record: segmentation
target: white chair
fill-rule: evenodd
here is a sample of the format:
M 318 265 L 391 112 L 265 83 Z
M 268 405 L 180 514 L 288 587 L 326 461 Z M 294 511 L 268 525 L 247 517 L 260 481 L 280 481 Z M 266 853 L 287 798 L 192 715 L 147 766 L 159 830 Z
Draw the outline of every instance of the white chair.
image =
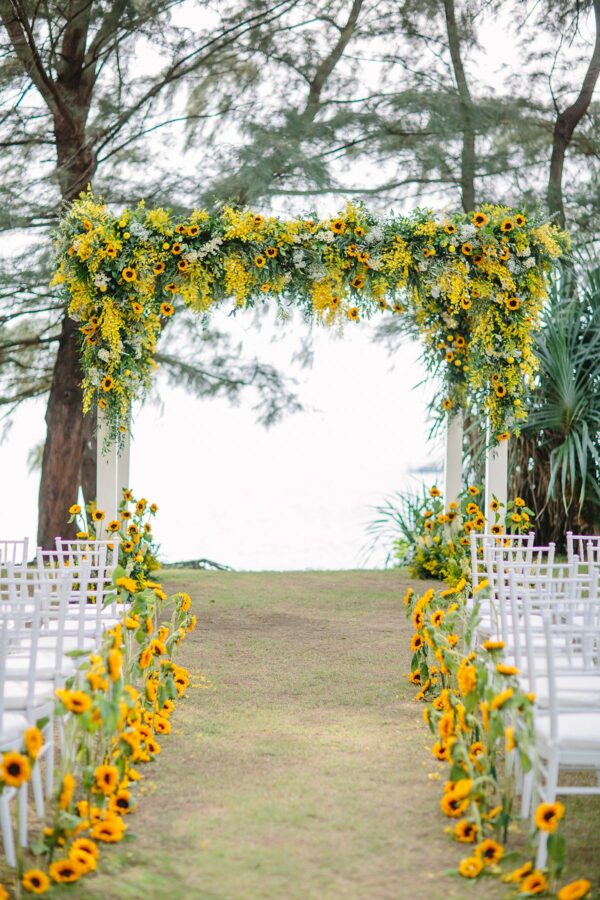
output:
M 21 749 L 24 733 L 28 726 L 27 720 L 23 714 L 16 712 L 7 712 L 4 707 L 4 696 L 3 687 L 5 680 L 5 665 L 13 632 L 12 628 L 14 617 L 19 615 L 19 611 L 15 609 L 10 601 L 5 601 L 0 604 L 0 753 Z M 17 789 L 6 786 L 0 794 L 0 826 L 6 859 L 9 866 L 15 868 L 17 863 L 14 838 L 10 810 L 10 804 L 16 795 Z
M 547 654 L 540 674 L 548 679 L 548 709 L 534 716 L 534 722 L 538 767 L 537 792 L 542 802 L 553 803 L 558 795 L 600 794 L 600 785 L 560 785 L 560 773 L 567 769 L 578 771 L 591 770 L 597 775 L 600 770 L 600 703 L 597 693 L 597 679 L 600 674 L 600 603 L 598 599 L 588 598 L 585 611 L 586 623 L 579 625 L 558 620 L 547 610 L 543 615 Z M 580 682 L 582 673 L 589 677 L 588 690 L 581 686 L 577 690 L 589 695 L 589 702 L 584 710 L 573 705 L 560 689 L 560 679 L 571 676 Z M 547 856 L 547 833 L 539 832 L 536 868 L 544 869 Z M 531 659 L 534 667 L 542 658 L 533 654 Z
M 37 572 L 44 573 L 49 581 L 60 582 L 64 573 L 72 573 L 72 592 L 69 603 L 66 627 L 66 637 L 68 649 L 88 649 L 101 642 L 104 631 L 120 622 L 122 610 L 116 606 L 116 593 L 112 585 L 112 576 L 106 565 L 106 549 L 102 547 L 92 554 L 82 553 L 76 556 L 54 551 L 44 551 L 38 548 L 37 555 Z M 51 621 L 45 630 L 45 635 L 52 631 Z M 111 602 L 106 602 L 109 594 L 114 598 Z
M 566 540 L 568 560 L 570 561 L 576 556 L 582 561 L 586 561 L 600 567 L 600 535 L 576 535 L 571 532 L 567 532 L 566 536 Z
M 26 537 L 20 540 L 0 540 L 0 570 L 11 564 L 15 566 L 23 567 L 27 565 L 28 548 L 28 538 Z

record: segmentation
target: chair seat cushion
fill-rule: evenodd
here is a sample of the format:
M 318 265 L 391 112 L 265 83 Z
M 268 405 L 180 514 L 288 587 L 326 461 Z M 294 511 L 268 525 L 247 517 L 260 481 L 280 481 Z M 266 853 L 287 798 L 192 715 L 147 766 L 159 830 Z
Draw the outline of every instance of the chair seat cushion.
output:
M 4 701 L 5 709 L 14 710 L 25 710 L 28 700 L 28 687 L 26 681 L 5 681 L 4 686 Z M 53 681 L 36 681 L 34 687 L 32 700 L 33 706 L 39 706 L 52 701 L 54 695 L 55 685 Z
M 592 707 L 600 710 L 600 674 L 562 675 L 558 674 L 555 679 L 557 696 L 560 704 L 577 708 L 585 708 Z M 537 676 L 535 680 L 535 688 L 536 706 L 547 708 L 549 701 L 549 682 L 547 676 Z M 529 680 L 522 676 L 519 680 L 524 690 L 529 691 Z
M 0 724 L 0 746 L 5 748 L 5 745 L 21 741 L 23 733 L 28 727 L 28 723 L 26 717 L 19 713 L 9 712 L 5 712 L 2 717 Z
M 63 657 L 57 666 L 56 653 L 46 650 L 38 650 L 35 662 L 35 674 L 36 680 L 44 681 L 53 679 L 57 675 L 67 677 L 75 672 L 74 662 L 67 657 Z M 27 678 L 30 665 L 30 655 L 25 649 L 9 654 L 6 660 L 6 678 Z
M 572 766 L 592 767 L 600 769 L 600 712 L 596 707 L 595 711 L 566 712 L 558 714 L 558 737 L 556 743 L 559 751 L 560 761 Z M 550 752 L 552 744 L 549 715 L 536 715 L 535 727 L 538 751 L 543 758 L 547 758 Z

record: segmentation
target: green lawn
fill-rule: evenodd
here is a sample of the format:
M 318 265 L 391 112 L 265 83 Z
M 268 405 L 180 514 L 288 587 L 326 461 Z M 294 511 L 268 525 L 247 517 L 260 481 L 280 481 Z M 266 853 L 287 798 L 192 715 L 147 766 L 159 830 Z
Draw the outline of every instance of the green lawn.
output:
M 407 629 L 401 597 L 408 582 L 397 572 L 202 573 L 170 571 L 164 578 L 169 590 L 185 589 L 192 595 L 200 627 L 186 642 L 179 661 L 193 671 L 192 689 L 173 715 L 173 734 L 162 740 L 163 750 L 158 762 L 146 767 L 139 810 L 129 821 L 135 839 L 103 852 L 98 874 L 65 891 L 78 898 L 167 898 L 171 900 L 253 900 L 259 898 L 332 900 L 343 899 L 506 897 L 506 887 L 491 879 L 478 887 L 444 874 L 465 853 L 444 834 L 445 821 L 438 805 L 444 769 L 431 758 L 427 733 L 405 677 L 408 668 Z M 600 875 L 596 842 L 600 821 L 600 797 L 585 801 L 567 800 L 572 876 Z

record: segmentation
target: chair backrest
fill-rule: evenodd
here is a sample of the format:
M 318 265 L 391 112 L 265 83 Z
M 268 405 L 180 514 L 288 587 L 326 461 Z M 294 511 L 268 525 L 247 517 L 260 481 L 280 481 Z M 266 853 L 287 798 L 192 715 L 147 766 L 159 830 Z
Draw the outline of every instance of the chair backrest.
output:
M 82 562 L 89 562 L 94 569 L 102 564 L 112 570 L 118 563 L 118 539 L 105 540 L 71 541 L 57 537 L 55 540 L 56 550 L 63 560 L 68 560 L 70 565 L 76 565 Z
M 18 540 L 0 540 L 0 570 L 7 567 L 10 563 L 14 566 L 26 566 L 28 553 L 28 537 Z
M 45 582 L 45 590 L 50 602 L 48 619 L 52 619 L 52 628 L 56 631 L 55 616 L 53 609 L 53 594 L 57 594 L 63 581 L 68 578 L 69 587 L 67 616 L 64 628 L 64 634 L 69 637 L 75 637 L 78 649 L 83 649 L 86 638 L 92 637 L 100 644 L 105 626 L 104 616 L 112 612 L 105 602 L 109 587 L 114 595 L 112 580 L 108 575 L 106 568 L 102 566 L 102 554 L 93 560 L 98 564 L 95 568 L 89 559 L 72 564 L 57 551 L 43 551 L 38 548 L 37 555 L 37 571 L 40 582 Z
M 548 614 L 555 623 L 592 623 L 591 616 L 598 601 L 598 571 L 592 566 L 588 566 L 586 571 L 573 572 L 573 566 L 569 564 L 554 564 L 551 574 L 539 574 L 526 577 L 516 568 L 509 569 L 509 607 L 512 624 L 512 648 L 517 666 L 521 668 L 525 662 L 531 669 L 531 655 L 546 651 L 543 640 L 536 640 L 542 633 L 540 616 Z
M 26 685 L 26 692 L 23 705 L 28 708 L 34 705 L 36 677 L 36 662 L 40 629 L 41 611 L 39 596 L 30 596 L 26 582 L 21 578 L 0 577 L 0 591 L 9 598 L 0 602 L 0 610 L 3 617 L 3 640 L 7 644 L 2 647 L 3 659 L 6 659 L 11 650 L 18 650 L 25 643 L 27 647 L 22 668 L 17 674 L 11 670 L 10 681 L 24 681 Z M 6 683 L 6 671 L 3 665 L 3 678 L 0 688 L 3 699 Z
M 563 734 L 568 733 L 568 715 L 561 723 L 560 713 L 580 713 L 583 700 L 586 713 L 600 712 L 600 703 L 598 699 L 598 677 L 600 673 L 600 659 L 597 652 L 600 635 L 600 602 L 598 598 L 588 600 L 586 607 L 588 615 L 584 623 L 558 621 L 547 611 L 542 614 L 545 639 L 545 657 L 532 657 L 531 663 L 536 674 L 541 677 L 545 675 L 548 680 L 548 711 L 550 719 L 550 740 L 554 742 Z M 572 701 L 574 691 L 566 690 L 570 677 L 576 678 L 576 688 L 577 706 Z M 586 680 L 585 675 L 597 676 Z
M 595 565 L 600 565 L 600 535 L 577 535 L 567 531 L 566 538 L 566 542 L 568 559 L 572 560 L 575 555 L 581 560 L 585 560 Z
M 535 535 L 534 531 L 518 535 L 507 534 L 477 533 L 473 531 L 470 534 L 470 544 L 472 579 L 472 585 L 475 589 L 483 579 L 489 577 L 487 562 L 487 552 L 493 548 L 512 548 L 519 549 L 533 546 Z

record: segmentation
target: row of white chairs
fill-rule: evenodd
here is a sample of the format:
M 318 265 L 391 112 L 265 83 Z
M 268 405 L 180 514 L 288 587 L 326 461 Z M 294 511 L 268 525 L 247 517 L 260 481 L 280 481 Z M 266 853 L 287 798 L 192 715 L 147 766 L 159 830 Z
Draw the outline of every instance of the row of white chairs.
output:
M 554 545 L 534 546 L 534 533 L 522 536 L 471 535 L 472 575 L 475 584 L 481 584 L 484 577 L 490 582 L 484 599 L 475 601 L 477 615 L 476 640 L 499 639 L 505 644 L 504 661 L 518 668 L 521 687 L 535 696 L 534 709 L 535 764 L 533 771 L 520 779 L 522 797 L 521 812 L 526 817 L 540 801 L 553 803 L 558 795 L 579 794 L 600 794 L 600 536 L 567 535 L 567 563 L 557 563 Z M 562 777 L 568 771 L 592 771 L 595 784 L 564 783 Z M 541 831 L 538 840 L 536 866 L 542 869 L 547 859 L 547 834 Z
M 44 747 L 30 774 L 36 812 L 41 819 L 44 815 L 45 797 L 53 793 L 55 758 L 55 727 L 54 714 L 56 689 L 64 686 L 77 669 L 77 652 L 92 652 L 100 645 L 104 632 L 122 619 L 123 608 L 116 605 L 116 596 L 112 586 L 112 573 L 116 560 L 116 547 L 112 541 L 73 542 L 57 539 L 55 551 L 37 550 L 35 564 L 27 565 L 28 541 L 0 541 L 0 752 L 22 748 L 25 730 L 41 720 L 48 720 L 43 728 Z M 0 796 L 0 825 L 6 859 L 10 866 L 16 866 L 16 855 L 10 808 L 13 798 L 18 797 L 19 845 L 27 846 L 28 786 L 26 782 L 20 788 L 4 790 Z M 45 785 L 42 778 L 40 762 L 43 757 L 45 768 Z

